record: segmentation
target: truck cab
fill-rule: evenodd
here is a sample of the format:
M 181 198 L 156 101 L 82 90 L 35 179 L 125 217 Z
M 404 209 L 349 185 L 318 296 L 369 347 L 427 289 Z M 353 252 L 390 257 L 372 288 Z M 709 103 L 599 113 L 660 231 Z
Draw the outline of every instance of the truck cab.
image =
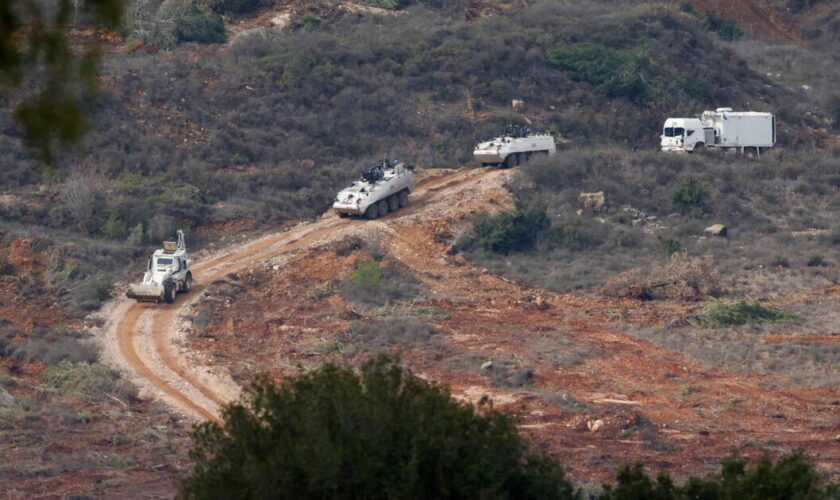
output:
M 706 146 L 706 140 L 703 123 L 699 119 L 687 118 L 668 118 L 665 123 L 661 137 L 661 151 L 681 151 L 692 152 L 698 147 Z

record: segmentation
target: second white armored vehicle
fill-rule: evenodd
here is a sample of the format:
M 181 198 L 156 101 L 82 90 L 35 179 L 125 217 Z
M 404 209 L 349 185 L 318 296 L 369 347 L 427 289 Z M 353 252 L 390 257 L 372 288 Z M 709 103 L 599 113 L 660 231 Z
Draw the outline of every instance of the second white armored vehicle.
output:
M 474 158 L 484 166 L 493 165 L 508 168 L 522 164 L 532 156 L 540 154 L 549 155 L 555 154 L 556 148 L 553 136 L 549 134 L 533 134 L 530 128 L 508 125 L 502 135 L 490 141 L 479 143 L 474 150 Z
M 192 262 L 187 255 L 183 230 L 177 230 L 177 242 L 165 241 L 162 249 L 156 250 L 149 260 L 142 281 L 130 285 L 126 295 L 140 302 L 174 302 L 177 292 L 188 292 L 192 285 Z
M 387 159 L 380 164 L 362 171 L 362 178 L 341 191 L 337 195 L 333 208 L 339 216 L 361 215 L 369 219 L 375 219 L 394 211 L 408 204 L 410 192 L 416 187 L 413 172 L 413 167 L 400 162 L 391 164 Z

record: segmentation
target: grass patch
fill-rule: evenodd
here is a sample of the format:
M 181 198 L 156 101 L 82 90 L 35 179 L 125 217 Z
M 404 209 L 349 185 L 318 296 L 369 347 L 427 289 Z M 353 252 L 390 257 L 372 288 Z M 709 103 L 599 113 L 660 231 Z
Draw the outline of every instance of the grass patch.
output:
M 796 315 L 789 313 L 777 308 L 762 305 L 756 302 L 752 303 L 743 300 L 733 301 L 722 300 L 714 303 L 700 316 L 712 327 L 740 325 L 755 323 L 769 323 L 799 319 Z
M 97 363 L 89 364 L 85 362 L 73 363 L 66 360 L 47 368 L 42 372 L 42 377 L 48 389 L 63 395 L 73 395 L 94 398 L 107 394 L 120 398 L 136 396 L 136 389 L 129 383 L 119 378 L 115 373 L 104 366 Z

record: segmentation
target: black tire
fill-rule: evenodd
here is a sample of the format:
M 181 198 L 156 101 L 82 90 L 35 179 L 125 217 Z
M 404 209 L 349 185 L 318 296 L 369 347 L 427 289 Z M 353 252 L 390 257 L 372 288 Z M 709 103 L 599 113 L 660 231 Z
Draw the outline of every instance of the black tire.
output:
M 705 145 L 702 143 L 697 143 L 694 148 L 693 147 L 692 153 L 703 154 L 705 151 Z
M 404 190 L 399 193 L 398 194 L 399 203 L 400 207 L 403 207 L 407 205 L 409 201 L 408 194 L 409 193 L 405 190 Z
M 387 199 L 384 199 L 379 201 L 377 205 L 378 209 L 379 215 L 382 216 L 386 215 L 388 212 L 388 203 Z
M 520 166 L 523 162 L 523 154 L 521 153 L 517 153 L 516 156 L 516 166 Z
M 175 285 L 166 285 L 164 292 L 164 302 L 168 303 L 172 303 L 175 301 L 176 289 Z
M 397 210 L 400 206 L 400 202 L 397 194 L 394 194 L 388 198 L 388 203 L 389 211 L 393 212 Z
M 337 212 L 337 213 L 340 218 L 345 218 L 349 217 L 350 214 L 343 212 Z
M 513 165 L 515 159 L 512 157 L 515 155 L 510 155 L 505 158 L 501 165 L 501 168 L 506 169 L 511 168 Z
M 191 290 L 192 284 L 192 277 L 191 273 L 187 273 L 184 283 L 183 288 L 183 293 L 187 293 Z
M 379 217 L 379 212 L 377 204 L 372 204 L 366 209 L 365 213 L 365 217 L 370 220 L 371 220 L 375 219 Z

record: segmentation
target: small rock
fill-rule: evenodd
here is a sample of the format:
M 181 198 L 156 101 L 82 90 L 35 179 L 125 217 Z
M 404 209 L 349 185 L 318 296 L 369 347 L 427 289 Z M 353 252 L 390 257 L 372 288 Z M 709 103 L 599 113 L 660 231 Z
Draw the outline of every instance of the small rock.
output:
M 587 423 L 587 427 L 590 432 L 597 432 L 604 424 L 604 422 L 600 419 L 598 419 L 594 421 L 588 421 Z
M 710 434 L 708 430 L 702 430 L 698 432 L 700 433 L 699 434 L 703 436 L 708 436 Z
M 838 435 L 834 437 L 835 441 L 836 441 L 840 442 L 840 435 Z
M 493 364 L 492 360 L 489 360 L 487 361 L 481 365 L 481 369 L 484 370 L 488 370 L 492 369 L 493 365 Z
M 15 398 L 10 394 L 2 387 L 0 387 L 0 408 L 11 408 L 16 406 L 17 402 Z
M 708 227 L 703 231 L 707 234 L 713 236 L 726 237 L 728 232 L 727 227 L 722 224 L 715 224 Z
M 512 102 L 512 106 L 513 110 L 517 111 L 521 111 L 524 110 L 525 105 L 523 100 L 517 99 L 513 99 Z

